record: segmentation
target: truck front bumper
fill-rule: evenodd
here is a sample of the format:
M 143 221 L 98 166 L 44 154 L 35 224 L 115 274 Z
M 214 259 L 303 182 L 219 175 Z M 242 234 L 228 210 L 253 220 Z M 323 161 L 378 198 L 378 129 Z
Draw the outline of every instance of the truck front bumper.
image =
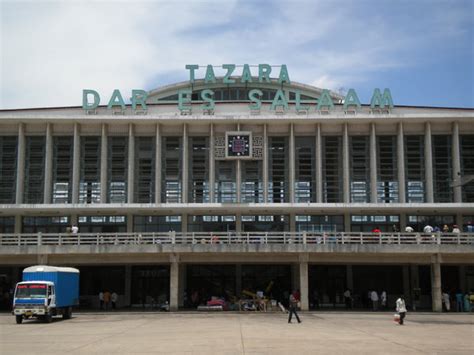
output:
M 27 317 L 35 316 L 40 315 L 46 315 L 47 313 L 45 307 L 38 306 L 40 307 L 15 307 L 13 311 L 13 315 L 19 316 L 21 315 Z

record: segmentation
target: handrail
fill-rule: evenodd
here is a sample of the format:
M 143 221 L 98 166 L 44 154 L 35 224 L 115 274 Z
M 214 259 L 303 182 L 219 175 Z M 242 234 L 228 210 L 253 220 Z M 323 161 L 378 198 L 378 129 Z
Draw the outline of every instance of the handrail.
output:
M 122 233 L 28 233 L 20 234 L 8 233 L 0 234 L 0 246 L 47 245 L 58 245 L 62 246 L 75 245 L 145 245 L 168 244 L 211 244 L 215 245 L 256 244 L 272 244 L 331 245 L 335 244 L 346 245 L 352 244 L 365 245 L 474 245 L 474 233 L 391 233 L 337 232 L 219 232 L 212 233 L 208 232 L 195 232 L 183 233 L 170 231 L 172 232 Z

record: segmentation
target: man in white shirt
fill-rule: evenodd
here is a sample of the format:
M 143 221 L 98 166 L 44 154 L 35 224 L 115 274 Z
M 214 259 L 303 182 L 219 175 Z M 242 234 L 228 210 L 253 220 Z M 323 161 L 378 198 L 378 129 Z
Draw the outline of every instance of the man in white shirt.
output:
M 433 231 L 433 227 L 428 224 L 424 227 L 423 232 L 427 234 L 434 232 Z
M 370 297 L 373 305 L 373 311 L 377 311 L 378 309 L 378 304 L 379 298 L 377 292 L 374 290 L 373 290 Z
M 405 232 L 408 233 L 413 233 L 414 231 L 414 230 L 411 226 L 407 226 L 405 229 Z
M 78 230 L 79 230 L 77 226 L 78 225 L 73 225 L 71 228 L 71 232 L 73 235 L 77 235 L 78 234 Z

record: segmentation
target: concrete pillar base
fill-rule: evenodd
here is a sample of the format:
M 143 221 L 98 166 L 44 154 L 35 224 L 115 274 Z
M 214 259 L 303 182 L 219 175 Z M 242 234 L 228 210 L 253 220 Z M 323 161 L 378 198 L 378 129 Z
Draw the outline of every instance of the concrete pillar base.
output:
M 442 312 L 442 293 L 441 270 L 441 266 L 439 254 L 432 257 L 431 268 L 431 273 L 432 295 L 432 310 L 435 312 Z

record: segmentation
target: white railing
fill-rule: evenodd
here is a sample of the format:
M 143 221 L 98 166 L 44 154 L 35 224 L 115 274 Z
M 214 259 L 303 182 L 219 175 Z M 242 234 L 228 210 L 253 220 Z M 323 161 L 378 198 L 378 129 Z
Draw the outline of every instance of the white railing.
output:
M 320 245 L 330 244 L 343 245 L 347 244 L 372 245 L 474 245 L 474 233 L 432 233 L 428 234 L 418 233 L 365 233 L 353 232 L 341 233 L 287 232 L 249 232 L 209 233 L 205 232 L 185 233 L 170 232 L 164 233 L 138 233 L 82 233 L 76 234 L 64 233 L 10 234 L 0 234 L 0 246 L 31 246 L 52 245 L 56 246 L 79 245 L 143 245 L 176 244 L 180 245 L 191 244 L 211 244 L 215 245 L 230 244 L 284 244 Z

